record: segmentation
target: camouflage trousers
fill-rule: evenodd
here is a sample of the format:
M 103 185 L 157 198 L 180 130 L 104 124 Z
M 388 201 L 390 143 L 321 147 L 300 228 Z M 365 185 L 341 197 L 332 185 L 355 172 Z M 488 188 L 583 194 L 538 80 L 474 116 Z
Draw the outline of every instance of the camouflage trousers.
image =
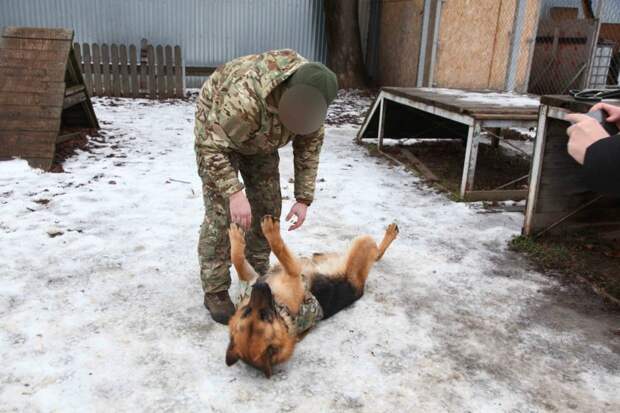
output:
M 251 229 L 246 234 L 246 247 L 245 254 L 248 261 L 259 274 L 265 274 L 269 266 L 270 247 L 261 230 L 260 221 L 263 215 L 271 215 L 275 217 L 280 217 L 282 200 L 280 187 L 279 164 L 279 155 L 277 151 L 271 154 L 246 156 L 237 154 L 231 155 L 231 161 L 243 178 L 246 194 L 252 210 L 252 220 Z M 203 197 L 205 208 L 205 215 L 201 228 L 198 249 L 200 272 L 203 290 L 210 293 L 228 290 L 231 284 L 230 273 L 230 244 L 228 233 L 230 218 L 228 199 L 217 192 L 212 178 L 207 174 L 200 172 L 203 185 Z

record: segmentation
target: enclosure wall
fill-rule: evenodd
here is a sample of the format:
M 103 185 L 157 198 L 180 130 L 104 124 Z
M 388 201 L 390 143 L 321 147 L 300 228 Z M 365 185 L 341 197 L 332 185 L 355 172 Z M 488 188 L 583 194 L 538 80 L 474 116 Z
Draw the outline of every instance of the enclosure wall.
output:
M 539 0 L 447 0 L 442 3 L 439 25 L 439 31 L 432 85 L 440 87 L 471 89 L 484 89 L 525 91 L 531 58 L 532 44 L 538 19 Z
M 79 42 L 140 44 L 141 38 L 146 38 L 152 44 L 169 44 L 182 46 L 184 62 L 189 66 L 216 66 L 237 56 L 278 48 L 293 48 L 309 59 L 322 61 L 326 59 L 323 0 L 96 0 L 1 0 L 0 5 L 0 27 L 13 25 L 18 26 L 65 27 L 75 29 L 75 40 Z M 191 87 L 199 86 L 202 80 L 194 78 L 186 86 Z

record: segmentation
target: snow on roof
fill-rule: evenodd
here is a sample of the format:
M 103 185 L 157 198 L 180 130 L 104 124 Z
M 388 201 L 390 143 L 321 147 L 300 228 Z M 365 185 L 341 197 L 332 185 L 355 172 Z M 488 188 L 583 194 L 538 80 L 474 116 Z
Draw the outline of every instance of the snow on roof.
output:
M 538 98 L 534 96 L 507 92 L 482 91 L 478 92 L 468 91 L 458 89 L 436 88 L 421 88 L 421 90 L 433 92 L 441 94 L 452 95 L 458 100 L 470 102 L 499 104 L 509 106 L 533 106 L 538 107 L 540 103 Z

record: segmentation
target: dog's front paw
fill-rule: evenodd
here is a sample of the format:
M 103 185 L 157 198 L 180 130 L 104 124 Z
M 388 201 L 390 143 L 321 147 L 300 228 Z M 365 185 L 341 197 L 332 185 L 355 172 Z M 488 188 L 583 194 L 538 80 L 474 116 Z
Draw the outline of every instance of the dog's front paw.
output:
M 262 218 L 261 222 L 261 226 L 263 233 L 267 238 L 275 236 L 280 234 L 279 220 L 274 219 L 271 215 L 267 215 Z
M 231 246 L 235 244 L 240 246 L 245 247 L 245 233 L 241 227 L 237 224 L 235 223 L 231 223 L 228 232 L 231 243 Z

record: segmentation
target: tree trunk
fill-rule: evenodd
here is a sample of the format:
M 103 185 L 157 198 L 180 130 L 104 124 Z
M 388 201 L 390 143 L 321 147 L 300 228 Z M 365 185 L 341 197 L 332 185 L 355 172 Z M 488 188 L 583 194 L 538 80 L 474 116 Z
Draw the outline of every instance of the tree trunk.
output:
M 593 12 L 591 0 L 582 0 L 582 4 L 584 15 L 586 18 L 590 19 L 594 19 L 595 17 Z
M 324 0 L 325 8 L 327 38 L 328 44 L 328 65 L 337 75 L 340 88 L 362 88 L 366 86 L 366 76 L 361 44 L 358 14 L 358 0 Z

